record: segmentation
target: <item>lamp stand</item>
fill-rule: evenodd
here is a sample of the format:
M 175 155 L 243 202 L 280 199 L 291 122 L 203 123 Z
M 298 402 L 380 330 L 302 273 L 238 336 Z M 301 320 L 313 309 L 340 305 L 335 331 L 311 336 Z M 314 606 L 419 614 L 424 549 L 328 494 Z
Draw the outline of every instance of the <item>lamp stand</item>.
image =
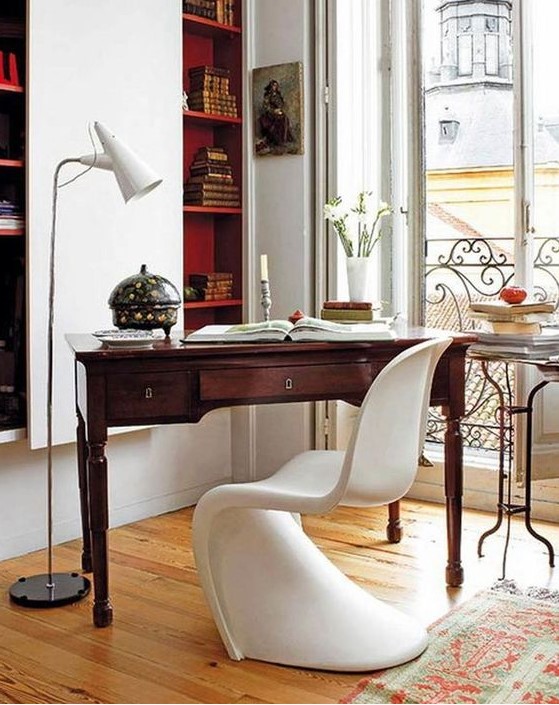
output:
M 19 605 L 27 607 L 44 608 L 61 606 L 79 601 L 90 592 L 91 585 L 88 579 L 77 573 L 53 573 L 53 519 L 52 512 L 53 496 L 52 489 L 53 483 L 52 460 L 52 434 L 53 418 L 52 411 L 53 389 L 53 344 L 55 289 L 55 260 L 56 222 L 59 174 L 62 167 L 69 163 L 81 163 L 79 158 L 68 158 L 61 161 L 55 169 L 53 182 L 52 215 L 50 241 L 49 284 L 48 307 L 47 358 L 47 561 L 47 573 L 28 577 L 22 577 L 10 587 L 9 593 L 12 601 Z

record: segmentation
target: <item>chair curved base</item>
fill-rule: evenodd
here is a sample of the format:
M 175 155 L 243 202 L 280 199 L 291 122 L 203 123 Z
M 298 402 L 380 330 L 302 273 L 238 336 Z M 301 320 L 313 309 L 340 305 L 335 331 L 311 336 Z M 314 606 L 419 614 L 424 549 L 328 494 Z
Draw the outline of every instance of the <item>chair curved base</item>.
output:
M 200 578 L 222 638 L 232 659 L 250 658 L 286 665 L 340 671 L 367 671 L 391 667 L 415 658 L 427 647 L 428 639 L 425 629 L 411 618 L 377 599 L 351 581 L 329 561 L 306 535 L 290 513 L 272 510 L 238 508 L 222 509 L 214 514 L 208 504 L 194 514 L 194 549 Z

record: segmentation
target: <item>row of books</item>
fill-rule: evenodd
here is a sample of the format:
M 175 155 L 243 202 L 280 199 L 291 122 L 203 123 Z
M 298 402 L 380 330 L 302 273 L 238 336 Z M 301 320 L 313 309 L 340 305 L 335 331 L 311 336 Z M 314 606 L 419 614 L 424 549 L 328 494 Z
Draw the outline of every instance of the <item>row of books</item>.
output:
M 235 6 L 235 0 L 183 0 L 183 11 L 186 13 L 212 20 L 230 26 L 234 25 Z
M 229 93 L 230 81 L 230 70 L 220 67 L 203 65 L 190 68 L 188 72 L 189 76 L 190 90 L 188 97 L 188 106 L 190 110 L 233 117 L 237 117 L 237 105 L 236 96 Z
M 233 284 L 233 274 L 229 272 L 205 272 L 203 273 L 194 273 L 189 275 L 189 281 L 190 287 L 196 291 L 198 300 L 211 301 L 227 300 L 232 298 Z
M 0 229 L 10 230 L 11 229 L 21 229 L 24 225 L 24 214 L 20 205 L 6 199 L 0 201 Z
M 208 65 L 192 66 L 188 71 L 190 92 L 201 91 L 208 91 L 225 95 L 229 94 L 230 86 L 230 71 L 226 68 Z
M 214 94 L 203 95 L 198 92 L 189 94 L 188 99 L 189 109 L 195 111 L 218 115 L 222 115 L 230 117 L 238 117 L 236 97 L 232 95 L 212 95 Z

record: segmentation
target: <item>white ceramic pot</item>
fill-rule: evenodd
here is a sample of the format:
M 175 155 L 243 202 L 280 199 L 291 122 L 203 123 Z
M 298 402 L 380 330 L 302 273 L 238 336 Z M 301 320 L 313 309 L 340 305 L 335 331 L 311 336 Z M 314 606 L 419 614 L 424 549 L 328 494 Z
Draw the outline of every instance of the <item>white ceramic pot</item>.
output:
M 348 257 L 346 260 L 346 267 L 350 301 L 371 301 L 371 283 L 370 279 L 371 271 L 371 259 L 367 257 Z

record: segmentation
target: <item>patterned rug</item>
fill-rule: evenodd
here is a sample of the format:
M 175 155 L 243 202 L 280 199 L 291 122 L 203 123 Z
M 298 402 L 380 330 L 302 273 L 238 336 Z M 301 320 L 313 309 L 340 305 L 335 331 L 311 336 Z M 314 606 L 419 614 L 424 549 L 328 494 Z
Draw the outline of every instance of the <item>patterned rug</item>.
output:
M 525 592 L 520 591 L 512 581 L 502 581 L 491 589 L 482 592 L 449 613 L 430 627 L 430 645 L 422 655 L 408 664 L 378 672 L 360 682 L 355 689 L 342 703 L 559 703 L 559 593 L 540 588 L 531 588 Z

